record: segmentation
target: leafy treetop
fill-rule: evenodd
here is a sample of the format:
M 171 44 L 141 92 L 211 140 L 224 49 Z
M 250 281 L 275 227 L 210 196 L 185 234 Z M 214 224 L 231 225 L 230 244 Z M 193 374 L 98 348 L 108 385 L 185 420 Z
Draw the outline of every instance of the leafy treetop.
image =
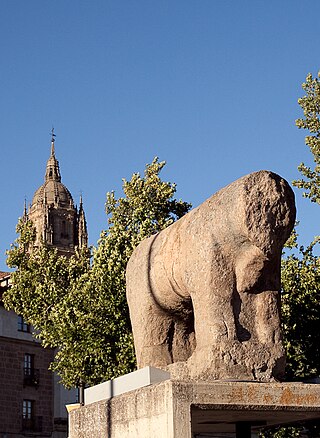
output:
M 307 75 L 306 80 L 302 85 L 302 87 L 306 94 L 297 101 L 303 110 L 304 114 L 304 118 L 300 118 L 296 120 L 296 124 L 299 129 L 305 129 L 309 131 L 309 134 L 305 138 L 306 145 L 309 147 L 313 157 L 315 165 L 313 169 L 307 166 L 302 162 L 297 169 L 306 177 L 292 182 L 297 187 L 305 190 L 304 196 L 310 198 L 311 201 L 320 204 L 320 121 L 319 117 L 320 113 L 320 71 L 317 77 L 313 77 L 311 73 Z

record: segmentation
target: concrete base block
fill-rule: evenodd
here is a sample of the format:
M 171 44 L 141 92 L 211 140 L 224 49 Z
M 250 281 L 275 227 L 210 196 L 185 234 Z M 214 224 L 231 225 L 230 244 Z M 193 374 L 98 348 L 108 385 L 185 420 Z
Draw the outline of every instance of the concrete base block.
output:
M 320 419 L 320 384 L 284 383 L 226 382 L 222 381 L 202 383 L 167 380 L 159 383 L 137 389 L 121 395 L 91 403 L 69 413 L 70 427 L 70 438 L 189 438 L 196 437 L 235 436 L 237 428 L 237 436 L 245 436 L 240 434 L 238 430 L 248 430 L 248 423 L 252 432 L 262 427 L 280 424 L 286 424 L 304 420 Z M 245 437 L 252 436 L 247 431 Z
M 101 400 L 105 400 L 113 397 L 133 390 L 169 379 L 171 375 L 167 372 L 150 366 L 144 368 L 108 381 L 92 387 L 85 389 L 85 405 L 87 405 Z

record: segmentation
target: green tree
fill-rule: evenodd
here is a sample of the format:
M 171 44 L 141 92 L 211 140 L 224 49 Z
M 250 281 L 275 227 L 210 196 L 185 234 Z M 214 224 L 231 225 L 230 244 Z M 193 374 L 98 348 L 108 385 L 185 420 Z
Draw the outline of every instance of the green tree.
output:
M 320 262 L 319 256 L 315 254 L 320 238 L 316 237 L 306 248 L 302 246 L 298 247 L 296 230 L 287 245 L 292 251 L 283 255 L 282 264 L 282 313 L 284 342 L 287 354 L 287 380 L 301 380 L 320 375 Z M 303 196 L 320 205 L 320 79 L 320 71 L 317 78 L 313 78 L 309 73 L 302 87 L 306 94 L 298 102 L 305 116 L 296 120 L 297 127 L 309 131 L 305 138 L 305 143 L 309 147 L 315 164 L 313 169 L 301 163 L 298 167 L 304 178 L 293 181 L 293 185 L 304 190 Z M 314 437 L 320 437 L 320 429 L 318 423 L 308 424 L 297 427 L 291 427 L 274 429 L 263 433 L 262 437 L 287 438 L 303 436 Z
M 87 317 L 85 298 L 78 293 L 81 285 L 89 275 L 90 267 L 89 252 L 87 248 L 77 249 L 75 255 L 68 259 L 58 255 L 57 250 L 47 246 L 44 243 L 37 247 L 34 245 L 35 235 L 35 230 L 31 221 L 25 218 L 18 221 L 17 232 L 19 236 L 8 252 L 7 262 L 8 266 L 17 270 L 11 274 L 12 286 L 4 295 L 4 305 L 9 310 L 14 310 L 17 314 L 22 315 L 27 322 L 33 325 L 35 332 L 35 336 L 41 340 L 44 347 L 59 348 L 53 368 L 60 362 L 60 358 L 72 361 L 72 356 L 65 355 L 71 345 L 77 346 L 77 341 L 85 336 L 85 330 L 83 324 Z M 78 384 L 82 377 L 84 369 L 75 367 L 73 381 L 69 386 Z
M 113 378 L 135 369 L 135 360 L 131 329 L 125 293 L 125 273 L 126 265 L 133 250 L 141 240 L 165 228 L 188 211 L 191 205 L 173 198 L 177 187 L 169 182 L 163 182 L 159 175 L 165 164 L 156 158 L 146 167 L 144 175 L 134 174 L 130 181 L 123 180 L 124 197 L 116 199 L 114 192 L 107 193 L 106 212 L 109 217 L 107 230 L 102 233 L 97 247 L 93 251 L 93 259 L 91 268 L 87 250 L 79 250 L 69 259 L 57 255 L 57 251 L 44 245 L 37 248 L 33 245 L 35 233 L 32 222 L 20 220 L 17 227 L 19 237 L 8 253 L 7 265 L 18 269 L 12 276 L 13 286 L 4 296 L 5 306 L 23 316 L 35 329 L 44 346 L 59 348 L 51 368 L 59 374 L 64 385 L 68 387 L 77 385 L 81 382 L 95 384 L 107 379 Z
M 319 117 L 320 111 L 320 71 L 317 77 L 313 77 L 311 73 L 307 74 L 306 81 L 301 85 L 306 94 L 298 100 L 298 102 L 302 109 L 304 114 L 304 118 L 300 118 L 296 120 L 296 124 L 299 129 L 305 129 L 309 131 L 309 133 L 305 138 L 305 143 L 310 149 L 315 164 L 313 169 L 303 163 L 300 164 L 298 168 L 299 170 L 305 178 L 294 181 L 293 184 L 297 187 L 305 190 L 304 196 L 308 198 L 313 202 L 320 204 L 320 121 Z
M 320 320 L 320 275 L 319 271 L 320 265 L 320 257 L 314 253 L 320 241 L 320 237 L 315 237 L 312 243 L 305 248 L 301 246 L 298 252 L 296 250 L 282 259 L 282 285 L 283 291 L 282 295 L 284 324 L 284 333 L 288 359 L 288 378 L 293 379 L 298 379 L 320 375 L 320 336 L 319 332 Z M 317 78 L 313 78 L 312 74 L 308 74 L 302 88 L 306 94 L 297 100 L 303 111 L 304 117 L 296 120 L 297 127 L 308 131 L 304 141 L 309 148 L 315 164 L 313 170 L 302 162 L 298 168 L 304 178 L 292 182 L 295 186 L 304 190 L 303 196 L 320 205 L 320 75 L 320 71 Z M 298 248 L 297 235 L 294 235 L 291 244 L 291 248 Z
M 300 247 L 298 253 L 293 252 L 282 259 L 282 301 L 283 331 L 285 344 L 287 355 L 287 380 L 300 380 L 320 375 L 320 307 L 319 303 L 320 293 L 320 258 L 314 254 L 314 250 L 320 239 L 316 238 L 307 248 Z

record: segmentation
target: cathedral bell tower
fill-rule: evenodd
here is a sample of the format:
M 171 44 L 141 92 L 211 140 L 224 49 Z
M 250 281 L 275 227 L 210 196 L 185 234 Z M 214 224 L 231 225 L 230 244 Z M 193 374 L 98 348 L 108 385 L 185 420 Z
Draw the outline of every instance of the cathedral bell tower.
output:
M 49 245 L 57 248 L 60 255 L 69 256 L 74 254 L 76 246 L 84 247 L 88 245 L 88 237 L 86 221 L 81 196 L 80 201 L 79 210 L 74 205 L 73 199 L 70 192 L 61 182 L 61 177 L 59 163 L 55 155 L 55 135 L 52 128 L 51 153 L 46 166 L 45 179 L 44 183 L 35 193 L 30 207 L 28 213 L 25 212 L 36 228 L 36 245 L 43 241 Z

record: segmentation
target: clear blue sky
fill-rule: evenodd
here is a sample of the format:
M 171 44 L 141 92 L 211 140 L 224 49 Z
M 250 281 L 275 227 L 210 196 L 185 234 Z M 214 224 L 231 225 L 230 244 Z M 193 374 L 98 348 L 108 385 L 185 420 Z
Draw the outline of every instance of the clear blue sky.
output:
M 162 178 L 178 183 L 177 196 L 196 206 L 220 188 L 247 173 L 261 169 L 273 170 L 290 181 L 299 176 L 296 167 L 302 161 L 311 162 L 311 157 L 304 143 L 304 134 L 295 127 L 294 120 L 302 114 L 296 100 L 302 94 L 301 85 L 308 71 L 316 74 L 320 66 L 320 2 L 295 0 L 233 0 L 6 0 L 0 4 L 1 89 L 0 104 L 1 112 L 0 125 L 1 159 L 0 270 L 6 270 L 4 252 L 15 238 L 15 225 L 22 212 L 25 195 L 29 203 L 34 192 L 43 182 L 46 161 L 50 151 L 50 130 L 54 124 L 56 135 L 56 155 L 60 162 L 63 183 L 68 187 L 77 203 L 82 190 L 91 243 L 95 244 L 102 229 L 106 228 L 104 205 L 106 192 L 115 189 L 120 196 L 121 179 L 143 169 L 156 155 L 168 162 Z M 296 190 L 301 243 L 307 244 L 319 230 L 319 207 L 302 198 Z

